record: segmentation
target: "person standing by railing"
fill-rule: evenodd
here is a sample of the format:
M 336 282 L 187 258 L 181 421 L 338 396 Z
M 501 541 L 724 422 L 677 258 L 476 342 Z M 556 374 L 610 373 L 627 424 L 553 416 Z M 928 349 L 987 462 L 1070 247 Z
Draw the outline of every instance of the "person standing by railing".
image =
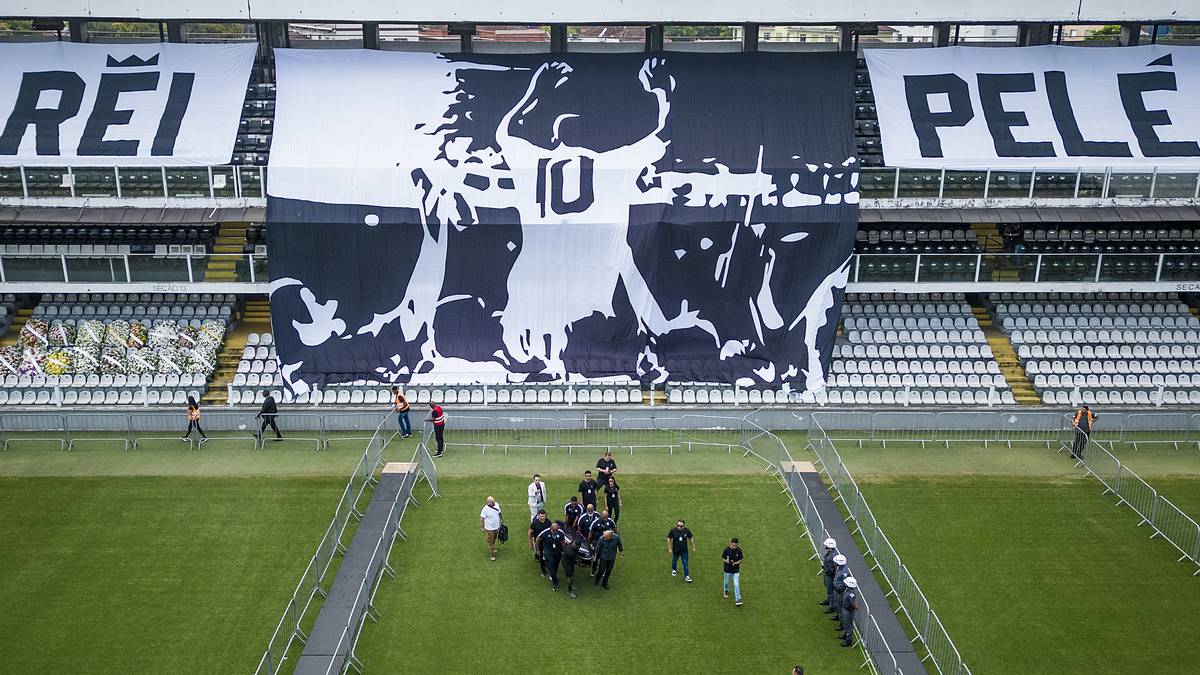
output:
M 444 452 L 444 432 L 446 421 L 446 415 L 441 406 L 431 401 L 429 419 L 432 423 L 437 445 L 437 451 L 434 457 L 441 457 Z
M 841 617 L 842 597 L 846 588 L 844 581 L 850 574 L 847 564 L 847 558 L 842 554 L 838 553 L 833 558 L 835 569 L 832 583 L 833 589 L 833 601 L 831 605 L 832 613 L 835 615 L 829 619 L 832 621 L 840 621 Z
M 854 618 L 859 608 L 858 601 L 857 581 L 853 576 L 847 576 L 844 581 L 846 589 L 842 595 L 840 612 L 841 622 L 839 627 L 843 632 L 841 646 L 848 647 L 853 646 L 854 632 Z
M 410 405 L 408 400 L 401 389 L 397 386 L 392 386 L 392 391 L 394 403 L 394 411 L 396 414 L 399 427 L 402 438 L 407 438 L 411 437 L 411 425 L 409 415 Z
M 818 604 L 829 607 L 825 611 L 825 613 L 835 613 L 838 609 L 835 604 L 835 595 L 833 583 L 835 574 L 837 570 L 837 565 L 834 561 L 835 556 L 839 555 L 836 541 L 832 538 L 827 538 L 824 542 L 824 552 L 822 558 L 823 577 L 827 594 L 827 598 Z
M 1075 432 L 1075 437 L 1073 447 L 1071 453 L 1076 460 L 1082 459 L 1082 454 L 1090 437 L 1094 421 L 1099 417 L 1090 410 L 1088 405 L 1084 404 L 1077 410 L 1073 421 L 1073 425 Z

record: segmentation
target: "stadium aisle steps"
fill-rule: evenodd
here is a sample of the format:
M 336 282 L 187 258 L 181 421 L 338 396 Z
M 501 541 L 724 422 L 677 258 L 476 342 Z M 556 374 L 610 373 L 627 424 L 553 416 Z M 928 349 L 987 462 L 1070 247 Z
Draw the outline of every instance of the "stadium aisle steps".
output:
M 251 333 L 259 333 L 270 332 L 269 304 L 263 299 L 251 299 L 246 301 L 241 320 L 226 336 L 224 347 L 217 357 L 217 367 L 210 379 L 208 389 L 203 396 L 203 402 L 210 405 L 225 405 L 228 401 L 228 386 L 233 380 L 248 338 Z
M 17 311 L 16 315 L 6 334 L 0 341 L 0 347 L 14 346 L 18 344 L 18 339 L 26 322 L 28 321 L 32 314 L 33 308 L 24 308 Z
M 1005 379 L 1013 393 L 1014 398 L 1021 405 L 1041 405 L 1041 400 L 1020 364 L 1016 353 L 1008 336 L 994 326 L 993 321 L 988 309 L 973 305 L 972 310 L 981 328 Z
M 241 222 L 221 223 L 213 248 L 213 254 L 230 254 L 239 255 L 243 253 L 249 227 L 249 223 Z M 237 280 L 237 261 L 233 258 L 222 257 L 220 258 L 209 258 L 205 277 L 206 281 L 221 282 L 231 282 Z
M 991 253 L 1004 252 L 1003 240 L 995 223 L 971 223 L 970 227 L 977 234 L 977 240 L 980 244 L 984 252 Z

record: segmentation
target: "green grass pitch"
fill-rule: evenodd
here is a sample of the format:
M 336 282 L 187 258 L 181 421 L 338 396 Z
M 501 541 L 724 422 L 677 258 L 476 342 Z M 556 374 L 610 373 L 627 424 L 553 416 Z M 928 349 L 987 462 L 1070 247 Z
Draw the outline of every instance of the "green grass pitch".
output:
M 626 506 L 621 521 L 627 546 L 608 593 L 587 584 L 576 601 L 549 590 L 523 545 L 524 487 L 535 470 L 547 478 L 553 505 L 563 502 L 596 453 L 514 448 L 507 453 L 454 448 L 439 464 L 442 498 L 410 510 L 391 560 L 399 578 L 383 580 L 377 600 L 382 621 L 366 625 L 357 651 L 371 672 L 566 672 L 579 664 L 531 658 L 530 643 L 602 639 L 620 672 L 785 672 L 795 662 L 815 673 L 857 673 L 860 654 L 838 648 L 816 604 L 821 584 L 790 505 L 758 463 L 712 448 L 668 453 L 647 448 L 619 455 Z M 145 444 L 134 453 L 93 441 L 64 454 L 47 445 L 18 443 L 0 457 L 0 599 L 0 660 L 10 672 L 237 673 L 251 671 L 325 525 L 363 442 L 346 440 L 323 454 L 295 442 L 253 453 L 245 443 L 215 443 L 193 452 L 177 441 Z M 1167 543 L 1148 539 L 1149 531 L 1061 455 L 1034 447 L 856 447 L 838 446 L 881 524 L 976 673 L 1185 672 L 1192 645 L 1200 644 L 1200 583 Z M 1117 448 L 1120 458 L 1190 514 L 1200 512 L 1200 453 L 1187 447 Z M 500 499 L 517 534 L 493 564 L 486 559 L 477 514 L 487 493 Z M 664 533 L 677 517 L 685 517 L 698 537 L 691 585 L 669 575 Z M 719 552 L 730 536 L 740 536 L 747 551 L 743 608 L 721 598 Z M 783 434 L 799 459 L 803 434 Z M 388 459 L 407 460 L 408 445 L 388 449 Z M 568 653 L 591 658 L 597 651 L 585 646 Z

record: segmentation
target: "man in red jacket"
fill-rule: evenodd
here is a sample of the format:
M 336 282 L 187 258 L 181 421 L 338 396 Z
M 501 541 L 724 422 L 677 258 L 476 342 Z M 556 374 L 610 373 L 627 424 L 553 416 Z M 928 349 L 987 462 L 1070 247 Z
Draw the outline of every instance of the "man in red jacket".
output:
M 431 411 L 429 417 L 433 425 L 435 435 L 437 444 L 437 450 L 434 456 L 441 457 L 444 452 L 444 431 L 446 420 L 446 416 L 441 406 L 432 402 L 430 404 Z

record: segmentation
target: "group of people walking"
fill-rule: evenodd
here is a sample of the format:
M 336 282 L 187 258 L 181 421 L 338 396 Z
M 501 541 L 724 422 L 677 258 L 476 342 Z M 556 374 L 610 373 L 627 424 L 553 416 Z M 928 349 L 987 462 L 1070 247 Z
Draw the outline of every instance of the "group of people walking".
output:
M 260 410 L 254 419 L 261 420 L 261 428 L 255 432 L 256 441 L 261 441 L 263 433 L 269 428 L 273 430 L 276 440 L 282 440 L 282 435 L 277 424 L 278 408 L 277 403 L 270 391 L 263 391 L 264 400 Z M 187 397 L 186 413 L 188 424 L 184 434 L 180 436 L 181 440 L 190 441 L 192 432 L 196 431 L 200 438 L 200 443 L 206 442 L 208 438 L 201 425 L 201 410 L 199 402 L 192 396 Z
M 854 632 L 854 620 L 859 608 L 858 585 L 857 580 L 852 576 L 848 567 L 846 557 L 838 551 L 837 544 L 833 538 L 828 538 L 823 542 L 824 550 L 822 557 L 823 574 L 827 597 L 818 604 L 828 607 L 824 612 L 836 615 L 830 619 L 837 622 L 837 631 L 843 647 L 853 646 Z
M 527 488 L 527 504 L 530 514 L 527 543 L 542 576 L 549 578 L 552 591 L 557 591 L 565 579 L 568 597 L 576 598 L 575 571 L 586 566 L 595 586 L 608 590 L 617 559 L 623 558 L 624 545 L 618 524 L 622 503 L 621 488 L 616 482 L 617 464 L 608 450 L 596 463 L 596 471 L 585 470 L 576 490 L 563 507 L 561 518 L 551 518 L 546 508 L 549 500 L 548 489 L 540 474 L 534 474 Z M 677 577 L 681 567 L 685 583 L 692 583 L 689 556 L 696 551 L 696 539 L 684 520 L 679 518 L 666 535 L 671 577 Z M 737 538 L 733 538 L 722 553 L 723 571 L 723 596 L 727 599 L 732 591 L 736 607 L 741 605 L 740 572 L 744 554 Z M 499 505 L 490 495 L 479 516 L 489 558 L 496 561 L 496 543 L 504 526 Z M 603 491 L 605 508 L 599 510 L 599 495 Z

